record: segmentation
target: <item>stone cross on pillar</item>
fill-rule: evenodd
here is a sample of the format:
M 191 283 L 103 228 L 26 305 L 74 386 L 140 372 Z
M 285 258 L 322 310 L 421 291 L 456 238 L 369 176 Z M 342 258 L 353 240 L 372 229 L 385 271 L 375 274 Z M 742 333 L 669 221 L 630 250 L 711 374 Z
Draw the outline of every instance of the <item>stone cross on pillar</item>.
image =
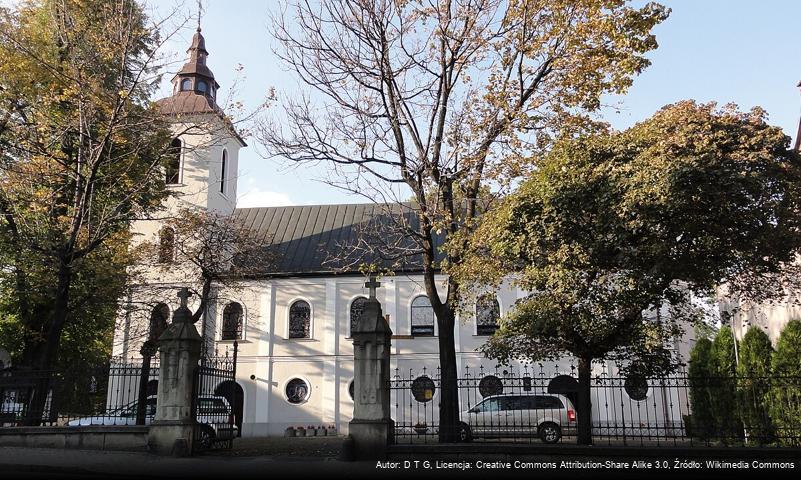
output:
M 380 285 L 372 276 L 365 286 L 370 289 L 370 297 L 366 303 L 363 313 L 354 327 L 352 334 L 354 345 L 354 408 L 353 419 L 349 425 L 349 435 L 353 440 L 353 454 L 356 459 L 378 459 L 385 458 L 387 445 L 392 442 L 394 423 L 391 418 L 389 385 L 390 373 L 390 350 L 392 333 L 386 320 L 382 314 L 381 306 L 376 298 L 375 291 Z
M 150 427 L 148 441 L 150 450 L 157 454 L 182 456 L 191 454 L 196 422 L 192 412 L 195 372 L 200 357 L 202 340 L 191 319 L 192 313 L 187 306 L 187 300 L 190 295 L 186 288 L 182 288 L 177 296 L 181 299 L 181 306 L 173 313 L 173 320 L 158 340 L 161 363 L 158 386 L 156 415 Z
M 375 276 L 370 276 L 368 282 L 366 282 L 364 286 L 369 289 L 369 299 L 376 299 L 376 289 L 381 286 L 381 283 L 376 280 Z
M 188 299 L 191 295 L 188 288 L 184 287 L 182 287 L 179 291 L 177 295 L 179 297 L 180 301 L 180 306 L 183 307 L 188 308 Z

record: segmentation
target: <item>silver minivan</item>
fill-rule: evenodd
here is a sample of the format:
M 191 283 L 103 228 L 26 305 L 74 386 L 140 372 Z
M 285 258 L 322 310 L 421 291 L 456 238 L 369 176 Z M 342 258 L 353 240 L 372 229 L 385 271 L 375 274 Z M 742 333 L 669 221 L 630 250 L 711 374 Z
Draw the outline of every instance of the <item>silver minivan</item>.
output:
M 572 403 L 566 396 L 555 394 L 505 394 L 489 396 L 473 407 L 461 414 L 459 439 L 465 443 L 475 438 L 537 437 L 546 443 L 557 443 L 563 435 L 574 435 L 576 430 L 576 412 Z

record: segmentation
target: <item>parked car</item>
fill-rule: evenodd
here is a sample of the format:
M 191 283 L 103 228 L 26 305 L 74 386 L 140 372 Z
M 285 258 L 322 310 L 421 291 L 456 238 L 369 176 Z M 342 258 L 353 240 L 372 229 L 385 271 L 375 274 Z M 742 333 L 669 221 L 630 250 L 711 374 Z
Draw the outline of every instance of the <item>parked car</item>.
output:
M 563 435 L 574 435 L 576 430 L 576 414 L 572 402 L 566 397 L 556 394 L 506 394 L 489 396 L 472 408 L 462 413 L 461 417 L 459 437 L 461 441 L 468 442 L 474 438 L 537 437 L 546 443 L 557 443 Z
M 3 399 L 2 403 L 0 403 L 0 426 L 4 427 L 21 425 L 25 418 L 28 412 L 28 404 L 24 402 L 18 402 L 18 397 L 10 396 Z M 43 422 L 48 422 L 53 421 L 49 418 L 50 410 L 50 397 L 48 397 L 44 406 L 44 410 L 41 417 Z
M 21 419 L 25 410 L 25 405 L 21 403 L 17 402 L 10 398 L 5 398 L 0 406 L 0 427 L 12 426 L 16 426 Z
M 234 422 L 232 411 L 228 401 L 224 397 L 211 395 L 198 396 L 196 421 L 200 424 L 200 432 L 199 439 L 202 447 L 208 447 L 216 440 L 225 440 L 236 437 L 238 433 L 238 429 Z M 78 418 L 67 423 L 70 427 L 97 425 L 136 425 L 138 401 L 134 401 L 122 407 L 101 415 Z M 155 416 L 157 407 L 157 399 L 154 394 L 146 398 L 145 425 L 149 425 Z
M 120 426 L 127 425 L 136 425 L 138 401 L 134 401 L 122 407 L 111 410 L 103 414 L 79 418 L 69 421 L 66 425 L 71 427 L 80 426 L 104 425 L 111 426 L 116 425 Z M 146 398 L 145 424 L 149 425 L 155 415 L 157 401 L 155 396 L 150 396 Z

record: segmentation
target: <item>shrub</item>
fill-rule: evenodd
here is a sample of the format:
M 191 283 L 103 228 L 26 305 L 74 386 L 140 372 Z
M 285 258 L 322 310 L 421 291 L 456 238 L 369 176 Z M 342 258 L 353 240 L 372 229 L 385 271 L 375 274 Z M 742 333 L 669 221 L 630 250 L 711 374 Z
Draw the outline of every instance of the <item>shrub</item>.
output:
M 717 333 L 711 347 L 711 357 L 712 375 L 710 379 L 710 402 L 717 435 L 725 442 L 731 439 L 742 437 L 742 426 L 737 412 L 736 383 L 735 379 L 736 371 L 735 342 L 731 328 L 724 326 Z
M 801 320 L 791 320 L 783 329 L 772 357 L 771 368 L 774 378 L 773 385 L 771 389 L 769 410 L 779 437 L 783 444 L 795 446 L 801 445 L 801 386 L 798 381 L 801 376 Z
M 771 359 L 773 350 L 769 336 L 758 328 L 750 328 L 744 336 L 740 345 L 739 356 L 739 363 L 737 367 L 737 401 L 740 419 L 742 420 L 749 442 L 754 441 L 761 444 L 770 442 L 773 436 L 773 429 L 768 410 L 768 396 L 770 388 L 771 374 Z
M 715 421 L 713 416 L 708 385 L 709 378 L 712 376 L 711 355 L 712 342 L 706 338 L 700 338 L 696 343 L 690 353 L 688 373 L 691 415 L 688 419 L 690 434 L 708 440 L 713 434 Z

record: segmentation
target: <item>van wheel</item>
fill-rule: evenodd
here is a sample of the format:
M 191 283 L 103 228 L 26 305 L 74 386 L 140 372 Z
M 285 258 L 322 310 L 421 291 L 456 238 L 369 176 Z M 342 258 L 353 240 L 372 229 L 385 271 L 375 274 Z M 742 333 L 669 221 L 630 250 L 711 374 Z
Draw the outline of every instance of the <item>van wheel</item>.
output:
M 201 426 L 200 428 L 199 445 L 201 449 L 210 449 L 214 440 L 215 436 L 214 432 L 212 428 L 208 426 Z
M 467 443 L 472 441 L 472 434 L 469 426 L 463 422 L 459 423 L 458 437 L 458 441 L 462 443 Z
M 539 436 L 541 440 L 545 443 L 551 444 L 556 443 L 560 440 L 561 434 L 560 427 L 556 424 L 552 422 L 546 422 L 541 424 L 539 428 Z

